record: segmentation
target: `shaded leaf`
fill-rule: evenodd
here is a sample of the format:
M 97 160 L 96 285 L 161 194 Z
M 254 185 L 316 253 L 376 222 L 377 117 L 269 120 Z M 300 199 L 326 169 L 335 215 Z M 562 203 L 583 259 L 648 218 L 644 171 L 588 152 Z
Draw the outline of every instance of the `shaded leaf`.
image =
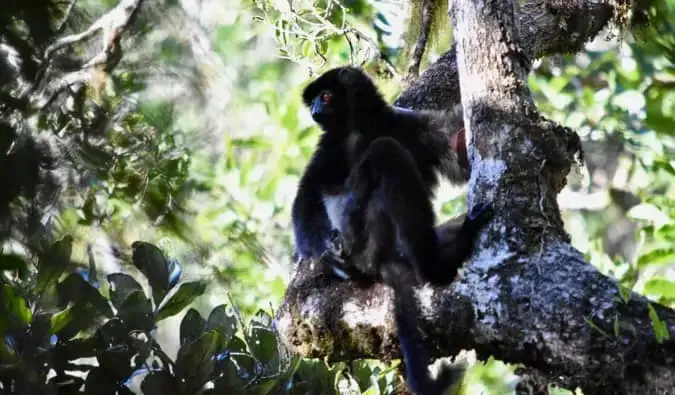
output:
M 228 344 L 237 330 L 237 318 L 234 309 L 224 304 L 218 306 L 211 311 L 205 326 L 204 331 L 215 329 L 221 332 L 226 340 Z
M 5 255 L 0 255 L 0 271 L 16 271 L 19 273 L 19 277 L 23 278 L 27 272 L 27 263 L 21 256 L 14 254 L 7 254 Z
M 220 373 L 218 379 L 214 381 L 215 393 L 238 393 L 242 392 L 244 387 L 254 378 L 254 371 L 255 361 L 250 357 L 245 355 L 237 358 L 236 363 L 233 359 L 229 358 L 221 362 L 219 368 Z
M 185 380 L 185 387 L 182 389 L 184 393 L 193 393 L 200 389 L 206 381 L 212 378 L 215 364 L 213 357 L 217 352 L 224 348 L 222 335 L 217 331 L 211 331 L 203 334 L 196 340 L 181 347 L 176 358 L 176 376 L 180 381 Z
M 142 291 L 135 291 L 130 294 L 121 305 L 119 310 L 118 315 L 125 325 L 130 331 L 131 329 L 149 331 L 154 327 L 154 322 L 151 302 Z
M 143 288 L 141 286 L 132 276 L 122 273 L 108 274 L 107 279 L 110 285 L 110 300 L 116 308 L 119 308 L 130 294 L 138 291 L 143 292 Z
M 92 306 L 97 313 L 109 318 L 113 316 L 114 314 L 106 298 L 101 295 L 98 290 L 89 283 L 78 273 L 72 273 L 57 285 L 57 292 L 62 305 L 64 306 L 71 302 Z
M 96 335 L 97 358 L 100 366 L 106 376 L 106 381 L 111 381 L 115 383 L 119 383 L 126 380 L 135 370 L 139 368 L 134 362 L 134 357 L 138 351 L 132 347 L 129 335 L 129 330 L 121 320 L 117 318 L 113 318 L 107 322 L 97 330 Z
M 154 245 L 136 240 L 132 245 L 132 262 L 147 278 L 152 289 L 152 293 L 155 304 L 158 306 L 168 291 L 169 287 L 169 275 L 167 262 L 162 252 Z
M 97 289 L 98 287 L 98 277 L 96 265 L 94 256 L 92 250 L 91 244 L 87 244 L 87 252 L 89 264 L 88 277 L 88 282 Z
M 104 316 L 99 311 L 89 303 L 77 303 L 72 306 L 69 319 L 64 319 L 64 327 L 54 334 L 63 340 L 70 339 L 79 333 L 96 327 Z M 51 329 L 51 322 L 48 322 L 48 329 Z
M 66 342 L 57 343 L 51 351 L 52 367 L 57 370 L 60 368 L 67 369 L 65 368 L 73 369 L 70 363 L 70 361 L 82 358 L 93 357 L 96 355 L 95 346 L 95 339 L 91 337 L 89 338 L 80 338 L 72 339 Z M 87 370 L 91 369 L 86 365 L 82 365 Z
M 181 322 L 180 329 L 180 345 L 183 346 L 184 344 L 192 342 L 200 336 L 204 332 L 205 324 L 204 320 L 199 313 L 191 307 L 183 318 Z
M 141 390 L 144 395 L 165 395 L 174 393 L 178 385 L 174 377 L 167 371 L 161 370 L 159 371 L 154 371 L 147 374 L 141 384 Z
M 228 351 L 233 352 L 248 353 L 248 350 L 245 342 L 239 337 L 237 336 L 233 336 L 227 344 L 227 347 Z
M 166 318 L 177 314 L 190 304 L 196 298 L 204 293 L 206 289 L 206 282 L 202 281 L 194 281 L 181 284 L 179 288 L 159 310 L 156 315 L 155 319 L 158 322 Z
M 48 381 L 48 385 L 58 388 L 59 395 L 64 395 L 75 394 L 79 393 L 79 389 L 85 381 L 83 378 L 67 374 L 58 375 L 51 377 Z
M 36 292 L 41 295 L 49 285 L 57 280 L 60 275 L 64 272 L 69 265 L 72 252 L 72 244 L 73 240 L 72 236 L 67 235 L 60 240 L 56 242 L 49 248 L 39 254 L 38 271 L 36 285 Z
M 250 335 L 249 346 L 253 355 L 261 362 L 266 363 L 274 361 L 273 369 L 277 368 L 279 363 L 278 354 L 278 347 L 277 338 L 274 332 L 265 328 L 254 326 L 250 330 Z
M 106 395 L 111 394 L 109 395 L 115 394 L 118 385 L 114 378 L 102 367 L 94 367 L 88 374 L 85 383 L 85 394 L 90 395 L 99 395 L 101 394 Z

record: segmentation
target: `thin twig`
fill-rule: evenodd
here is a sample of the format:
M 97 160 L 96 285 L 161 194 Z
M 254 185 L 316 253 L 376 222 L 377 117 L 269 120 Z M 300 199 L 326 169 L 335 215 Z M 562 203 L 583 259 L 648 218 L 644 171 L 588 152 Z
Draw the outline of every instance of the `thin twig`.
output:
M 422 9 L 422 19 L 420 33 L 412 51 L 411 60 L 407 69 L 406 77 L 406 81 L 410 82 L 418 77 L 422 59 L 426 50 L 432 24 L 434 9 L 434 2 L 430 0 L 425 0 Z

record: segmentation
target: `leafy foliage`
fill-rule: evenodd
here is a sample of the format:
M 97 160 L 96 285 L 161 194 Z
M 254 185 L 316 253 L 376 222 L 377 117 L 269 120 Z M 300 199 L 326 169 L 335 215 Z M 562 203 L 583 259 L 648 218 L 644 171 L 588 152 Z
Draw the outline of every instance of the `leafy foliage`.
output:
M 393 390 L 397 377 L 393 369 L 382 370 L 378 361 L 358 361 L 351 364 L 341 363 L 330 366 L 318 361 L 304 360 L 290 355 L 279 341 L 271 315 L 261 309 L 245 325 L 236 307 L 224 304 L 217 306 L 205 317 L 192 307 L 183 315 L 177 336 L 180 347 L 175 358 L 169 357 L 155 337 L 158 322 L 180 313 L 206 290 L 203 281 L 187 281 L 180 283 L 181 265 L 173 259 L 167 259 L 157 247 L 143 242 L 136 242 L 135 248 L 146 250 L 133 256 L 133 266 L 154 269 L 141 271 L 150 286 L 146 289 L 131 275 L 113 272 L 100 282 L 70 262 L 62 247 L 69 238 L 55 243 L 49 251 L 58 253 L 58 262 L 62 263 L 59 275 L 53 275 L 52 266 L 39 264 L 36 271 L 26 270 L 28 263 L 12 255 L 0 255 L 0 265 L 3 269 L 0 279 L 0 335 L 4 341 L 0 343 L 0 386 L 5 394 L 21 394 L 30 391 L 47 394 L 108 393 L 132 393 L 135 378 L 140 378 L 140 389 L 146 394 L 242 393 L 255 394 L 283 393 L 296 394 L 332 392 L 334 388 L 370 389 L 365 393 Z M 48 278 L 42 291 L 25 286 L 36 282 L 36 278 Z
M 273 333 L 271 317 L 262 311 L 247 325 L 248 334 L 242 338 L 235 335 L 239 324 L 234 309 L 225 305 L 217 306 L 205 321 L 193 308 L 184 317 L 180 326 L 180 348 L 175 361 L 167 356 L 153 335 L 159 321 L 178 314 L 205 291 L 206 285 L 203 281 L 179 282 L 181 274 L 180 264 L 172 259 L 167 260 L 158 248 L 148 243 L 136 242 L 132 264 L 141 268 L 149 285 L 147 292 L 132 276 L 121 273 L 109 274 L 101 287 L 70 261 L 67 245 L 70 237 L 55 243 L 41 258 L 36 271 L 25 270 L 28 263 L 13 255 L 0 255 L 3 271 L 0 280 L 0 335 L 4 340 L 0 345 L 0 382 L 5 393 L 21 394 L 27 391 L 42 393 L 86 393 L 119 391 L 130 394 L 128 385 L 131 378 L 143 374 L 142 388 L 147 395 L 170 387 L 173 393 L 194 394 L 208 381 L 215 381 L 217 387 L 234 386 L 233 378 L 240 378 L 240 386 L 257 382 L 263 376 L 276 377 L 286 360 L 279 352 L 276 337 Z M 75 363 L 83 358 L 94 358 L 91 363 Z M 25 288 L 33 283 L 42 287 Z M 56 376 L 48 377 L 51 370 L 56 372 Z

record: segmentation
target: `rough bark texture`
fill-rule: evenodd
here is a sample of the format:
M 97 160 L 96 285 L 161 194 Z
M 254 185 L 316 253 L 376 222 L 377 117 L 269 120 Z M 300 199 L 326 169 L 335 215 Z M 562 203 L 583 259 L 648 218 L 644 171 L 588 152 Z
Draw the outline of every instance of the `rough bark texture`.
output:
M 580 386 L 585 394 L 675 394 L 675 310 L 651 304 L 671 335 L 663 345 L 656 341 L 647 299 L 634 293 L 623 298 L 616 282 L 602 275 L 569 245 L 556 201 L 580 145 L 576 134 L 538 117 L 524 79 L 532 57 L 578 49 L 603 28 L 615 12 L 610 3 L 571 1 L 527 1 L 520 11 L 518 28 L 514 3 L 495 0 L 454 0 L 451 13 L 457 46 L 427 70 L 397 101 L 397 105 L 413 108 L 445 108 L 459 104 L 460 93 L 459 74 L 472 167 L 469 195 L 470 205 L 490 199 L 499 214 L 482 235 L 478 249 L 457 281 L 445 289 L 421 288 L 417 293 L 423 316 L 422 325 L 437 356 L 455 354 L 462 349 L 475 349 L 479 358 L 495 357 L 508 362 L 525 364 L 522 392 L 528 387 L 541 394 L 550 383 L 573 389 Z M 328 356 L 335 361 L 362 357 L 395 358 L 399 356 L 393 325 L 391 290 L 381 284 L 362 290 L 351 284 L 322 274 L 321 262 L 299 262 L 278 315 L 278 330 L 291 349 L 307 357 Z
M 520 36 L 520 46 L 526 56 L 531 59 L 553 54 L 572 53 L 581 50 L 586 42 L 591 41 L 602 29 L 606 27 L 614 15 L 616 2 L 597 0 L 578 1 L 562 0 L 533 0 L 524 2 L 520 10 L 519 19 L 522 32 Z M 460 93 L 458 82 L 456 51 L 454 46 L 445 53 L 402 93 L 394 104 L 401 107 L 415 109 L 435 109 L 450 108 L 459 102 Z

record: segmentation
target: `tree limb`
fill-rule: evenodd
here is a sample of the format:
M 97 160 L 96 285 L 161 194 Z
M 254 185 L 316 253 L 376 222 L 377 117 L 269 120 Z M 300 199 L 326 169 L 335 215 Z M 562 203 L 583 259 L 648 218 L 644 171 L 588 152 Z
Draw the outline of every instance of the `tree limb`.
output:
M 42 76 L 34 86 L 34 98 L 32 99 L 34 107 L 41 109 L 49 105 L 60 92 L 74 85 L 83 83 L 91 80 L 94 70 L 98 66 L 107 73 L 115 68 L 123 56 L 123 52 L 120 43 L 123 34 L 133 22 L 144 0 L 121 0 L 117 5 L 98 19 L 90 26 L 85 31 L 61 37 L 45 49 L 43 57 L 45 61 Z M 55 82 L 43 87 L 40 86 L 47 76 L 51 76 L 52 72 L 50 62 L 56 51 L 64 47 L 87 39 L 97 33 L 101 30 L 101 45 L 99 50 L 87 61 L 83 63 L 79 69 L 65 74 Z
M 479 358 L 495 357 L 508 362 L 525 364 L 526 381 L 518 390 L 529 387 L 542 394 L 549 383 L 569 388 L 581 387 L 585 394 L 671 394 L 675 386 L 675 311 L 648 301 L 645 297 L 620 290 L 618 284 L 584 261 L 581 253 L 569 245 L 556 200 L 580 146 L 577 134 L 538 117 L 524 79 L 532 57 L 578 49 L 606 26 L 616 9 L 608 2 L 527 1 L 520 12 L 520 31 L 515 22 L 516 14 L 496 1 L 482 1 L 482 14 L 471 1 L 454 0 L 453 14 L 457 46 L 428 69 L 394 104 L 411 108 L 445 108 L 459 104 L 458 75 L 462 75 L 462 97 L 472 165 L 469 203 L 489 198 L 500 214 L 479 239 L 479 247 L 458 280 L 447 288 L 424 287 L 416 291 L 423 315 L 421 326 L 435 347 L 435 356 L 455 354 L 462 349 L 475 349 Z M 306 357 L 327 356 L 334 361 L 373 356 L 385 360 L 399 357 L 393 322 L 392 290 L 380 284 L 361 290 L 351 283 L 324 275 L 325 262 L 299 262 L 277 317 L 277 328 L 288 347 Z M 458 71 L 457 56 L 464 60 Z M 669 335 L 662 344 L 658 335 Z
M 585 43 L 590 41 L 608 25 L 617 11 L 610 1 L 596 0 L 574 1 L 532 0 L 526 2 L 521 6 L 519 18 L 521 28 L 520 37 L 520 46 L 530 60 L 547 55 L 565 53 L 573 53 L 582 50 Z M 419 79 L 409 85 L 395 102 L 396 106 L 414 109 L 437 109 L 450 108 L 459 102 L 459 91 L 455 45 L 445 53 L 432 65 L 423 72 Z

